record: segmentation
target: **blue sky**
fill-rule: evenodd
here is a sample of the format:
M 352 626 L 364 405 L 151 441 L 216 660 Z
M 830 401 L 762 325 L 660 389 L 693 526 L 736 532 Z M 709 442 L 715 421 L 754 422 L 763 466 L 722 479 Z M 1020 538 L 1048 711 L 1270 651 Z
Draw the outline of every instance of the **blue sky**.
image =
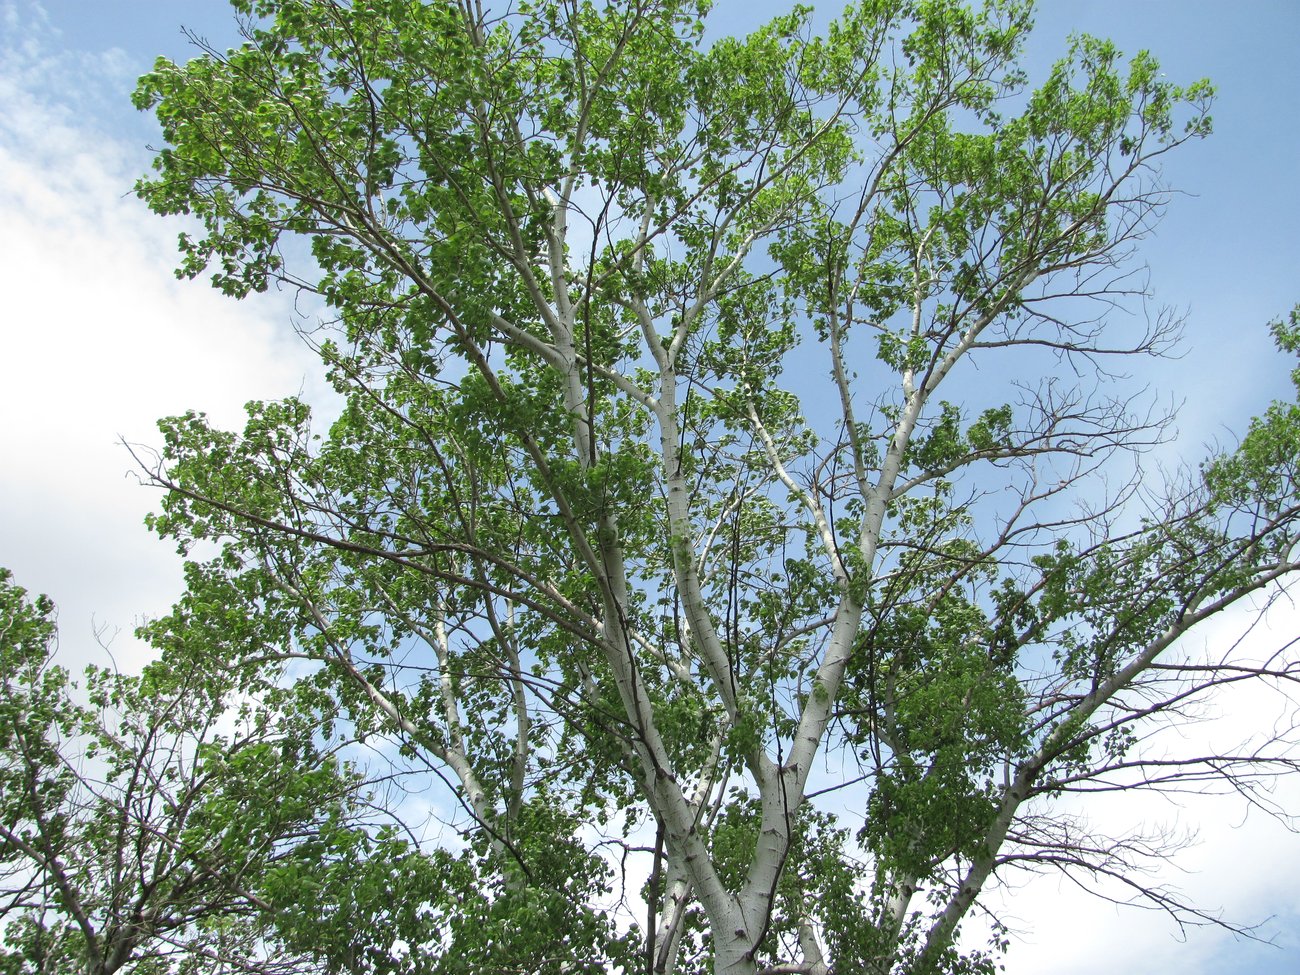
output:
M 0 558 L 29 589 L 48 592 L 61 606 L 63 650 L 73 662 L 102 656 L 95 635 L 124 663 L 140 658 L 129 632 L 140 616 L 162 613 L 180 588 L 178 560 L 140 526 L 153 498 L 129 477 L 130 461 L 116 439 L 151 442 L 154 418 L 196 407 L 234 425 L 247 399 L 322 393 L 309 355 L 292 341 L 290 296 L 271 294 L 238 304 L 171 276 L 177 225 L 154 218 L 128 194 L 146 163 L 154 127 L 127 102 L 132 82 L 160 53 L 180 60 L 191 52 L 182 24 L 222 48 L 237 41 L 233 15 L 222 0 L 0 0 L 0 277 L 6 307 L 0 327 Z M 1300 6 L 1296 0 L 1047 0 L 1030 48 L 1030 72 L 1041 75 L 1074 30 L 1110 36 L 1126 53 L 1149 47 L 1175 82 L 1209 76 L 1219 87 L 1214 137 L 1170 158 L 1165 176 L 1181 193 L 1139 255 L 1149 266 L 1154 306 L 1171 305 L 1187 315 L 1185 356 L 1150 373 L 1153 385 L 1183 404 L 1179 425 L 1187 455 L 1194 461 L 1207 441 L 1226 442 L 1285 388 L 1289 366 L 1274 355 L 1263 325 L 1300 301 L 1300 186 L 1297 182 Z M 1082 898 L 1054 879 L 1033 882 L 999 902 L 1020 931 L 1006 963 L 1010 975 L 1080 975 L 1101 970 L 1166 975 L 1300 973 L 1300 839 L 1229 802 L 1185 797 L 1181 806 L 1122 799 L 1098 810 L 1117 826 L 1144 821 L 1200 833 L 1168 880 L 1237 920 L 1258 921 L 1286 947 L 1266 950 L 1209 932 L 1189 932 L 1183 941 L 1165 918 Z M 1243 734 L 1277 702 L 1243 699 L 1223 702 L 1219 733 Z M 786 8 L 769 0 L 719 0 L 716 13 L 724 24 L 750 25 Z M 1270 618 L 1277 637 L 1294 635 L 1299 617 L 1293 612 Z M 1279 800 L 1300 812 L 1300 789 L 1292 784 Z M 818 19 L 836 6 L 818 3 Z

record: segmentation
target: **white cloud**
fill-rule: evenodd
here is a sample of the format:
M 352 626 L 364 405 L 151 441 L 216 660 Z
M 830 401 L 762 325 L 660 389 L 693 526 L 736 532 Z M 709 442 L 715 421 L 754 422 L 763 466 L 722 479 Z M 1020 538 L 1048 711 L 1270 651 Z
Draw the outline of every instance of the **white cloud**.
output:
M 157 499 L 130 476 L 132 460 L 117 440 L 155 442 L 158 416 L 203 409 L 222 425 L 239 425 L 244 401 L 298 394 L 313 373 L 310 354 L 292 336 L 290 295 L 269 295 L 237 304 L 198 282 L 177 282 L 172 274 L 179 223 L 154 217 L 130 192 L 134 179 L 147 170 L 148 153 L 126 133 L 140 127 L 126 97 L 137 69 L 119 50 L 97 55 L 60 52 L 52 32 L 35 16 L 22 23 L 11 4 L 4 9 L 6 27 L 16 28 L 0 58 L 0 270 L 5 312 L 0 323 L 0 457 L 0 560 L 28 590 L 48 592 L 61 608 L 63 652 L 78 663 L 96 655 L 89 624 L 122 631 L 114 647 L 120 661 L 139 652 L 129 635 L 140 614 L 163 613 L 179 591 L 179 561 L 169 546 L 151 537 L 140 521 Z

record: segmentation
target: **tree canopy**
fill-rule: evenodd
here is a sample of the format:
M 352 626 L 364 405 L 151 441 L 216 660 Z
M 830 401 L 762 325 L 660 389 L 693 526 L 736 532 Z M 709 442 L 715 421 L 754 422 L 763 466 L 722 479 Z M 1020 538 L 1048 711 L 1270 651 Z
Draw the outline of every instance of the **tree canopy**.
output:
M 79 689 L 53 660 L 57 643 L 53 607 L 43 596 L 33 600 L 0 569 L 0 934 L 0 972 L 111 975 L 119 971 L 254 971 L 269 975 L 294 975 L 348 963 L 353 970 L 392 971 L 391 943 L 418 923 L 412 908 L 391 910 L 387 885 L 400 877 L 415 894 L 437 871 L 436 859 L 420 855 L 393 824 L 373 816 L 372 787 L 318 739 L 318 711 L 303 696 L 255 685 L 202 663 L 203 652 L 192 646 L 133 675 L 91 667 Z M 191 629 L 185 639 L 201 642 L 204 633 Z
M 266 924 L 334 968 L 423 972 L 865 973 L 923 975 L 994 970 L 1005 942 L 971 946 L 958 933 L 988 885 L 1021 870 L 1064 869 L 1086 882 L 1114 876 L 1185 924 L 1216 918 L 1142 878 L 1142 857 L 1164 854 L 1155 837 L 1097 837 L 1059 805 L 1066 794 L 1111 789 L 1225 788 L 1257 800 L 1259 784 L 1294 765 L 1284 730 L 1238 753 L 1151 756 L 1138 738 L 1227 682 L 1295 679 L 1292 661 L 1198 651 L 1184 636 L 1248 596 L 1278 592 L 1297 571 L 1299 406 L 1278 403 L 1231 450 L 1158 478 L 1142 455 L 1167 439 L 1169 418 L 1123 376 L 1133 361 L 1172 349 L 1178 321 L 1127 314 L 1143 295 L 1133 253 L 1168 201 L 1161 157 L 1210 133 L 1210 84 L 1167 82 L 1153 57 L 1080 35 L 1043 79 L 1029 79 L 1020 62 L 1033 10 L 1024 0 L 861 0 L 818 35 L 801 7 L 744 37 L 711 37 L 707 2 L 536 0 L 490 9 L 475 0 L 234 0 L 247 42 L 155 68 L 140 80 L 135 102 L 161 120 L 164 143 L 138 193 L 159 214 L 189 214 L 180 270 L 237 297 L 273 286 L 299 289 L 321 320 L 299 322 L 340 397 L 339 417 L 322 430 L 300 399 L 251 404 L 243 431 L 216 430 L 199 411 L 162 421 L 163 451 L 146 465 L 164 494 L 151 527 L 189 553 L 186 597 L 146 631 L 182 686 L 193 673 L 312 720 L 282 738 L 296 749 L 279 797 L 311 784 L 339 739 L 370 744 L 374 764 L 437 784 L 396 806 L 413 835 L 384 861 L 361 825 L 333 875 L 343 885 L 382 875 L 394 950 L 346 954 L 347 927 L 263 900 Z M 1300 317 L 1274 326 L 1283 353 L 1300 352 Z

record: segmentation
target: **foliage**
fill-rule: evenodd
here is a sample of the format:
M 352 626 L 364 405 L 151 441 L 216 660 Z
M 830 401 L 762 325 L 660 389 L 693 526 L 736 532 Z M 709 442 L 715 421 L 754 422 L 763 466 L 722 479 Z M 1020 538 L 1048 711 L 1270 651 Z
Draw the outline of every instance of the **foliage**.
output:
M 1141 836 L 1104 843 L 1055 810 L 1063 792 L 1216 783 L 1246 793 L 1292 762 L 1281 741 L 1238 754 L 1151 759 L 1132 747 L 1143 728 L 1241 676 L 1293 680 L 1289 663 L 1189 658 L 1179 642 L 1196 625 L 1296 571 L 1296 407 L 1278 405 L 1229 453 L 1162 493 L 1137 465 L 1166 424 L 1118 381 L 1113 359 L 1167 351 L 1177 325 L 1165 317 L 1136 330 L 1097 311 L 1131 296 L 1126 259 L 1165 205 L 1161 158 L 1209 131 L 1210 85 L 1166 83 L 1153 57 L 1080 36 L 1036 89 L 1018 64 L 1032 11 L 1023 0 L 861 0 L 816 37 L 801 7 L 744 37 L 708 38 L 704 2 L 661 0 L 612 5 L 534 0 L 491 12 L 468 0 L 235 0 L 248 38 L 241 48 L 158 65 L 140 81 L 136 104 L 157 113 L 166 142 L 138 193 L 159 214 L 189 214 L 179 270 L 237 297 L 276 285 L 300 289 L 336 320 L 310 336 L 344 405 L 327 433 L 314 432 L 304 402 L 253 403 L 243 432 L 215 430 L 199 412 L 166 420 L 154 481 L 166 489 L 152 527 L 181 546 L 219 542 L 219 556 L 189 563 L 187 597 L 150 631 L 175 673 L 232 673 L 243 690 L 324 714 L 323 733 L 381 741 L 395 761 L 426 765 L 455 795 L 432 804 L 469 842 L 421 853 L 441 880 L 390 894 L 395 913 L 440 918 L 441 935 L 412 945 L 403 965 L 440 971 L 984 972 L 1002 948 L 963 949 L 958 928 L 988 884 L 1025 867 L 1122 878 L 1183 922 L 1213 920 L 1134 873 Z M 324 902 L 364 906 L 380 836 L 357 850 L 358 866 L 319 873 Z M 285 938 L 336 943 L 368 928 L 288 914 Z M 291 786 L 312 789 L 312 755 L 302 753 Z M 1297 347 L 1295 321 L 1276 330 L 1285 351 Z
M 133 677 L 91 667 L 81 691 L 52 659 L 57 637 L 52 606 L 46 597 L 31 599 L 0 569 L 0 840 L 2 970 L 13 973 L 89 973 L 236 970 L 271 973 L 393 970 L 392 939 L 428 928 L 392 910 L 390 898 L 399 890 L 415 895 L 429 886 L 436 867 L 392 831 L 368 827 L 361 779 L 317 744 L 312 715 L 283 698 L 274 704 L 243 700 L 223 673 L 188 665 L 182 673 L 167 658 Z M 202 642 L 201 630 L 188 630 L 189 642 Z

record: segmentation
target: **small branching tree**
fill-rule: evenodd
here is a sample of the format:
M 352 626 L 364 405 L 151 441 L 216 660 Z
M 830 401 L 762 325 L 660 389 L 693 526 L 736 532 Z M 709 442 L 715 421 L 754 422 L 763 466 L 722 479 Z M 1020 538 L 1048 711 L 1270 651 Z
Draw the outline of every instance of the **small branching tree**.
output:
M 156 68 L 140 81 L 136 104 L 157 113 L 166 141 L 138 192 L 157 213 L 191 215 L 180 274 L 205 275 L 231 296 L 288 284 L 332 309 L 332 326 L 307 330 L 344 405 L 327 434 L 313 433 L 303 402 L 252 403 L 243 432 L 214 430 L 200 413 L 164 420 L 165 447 L 149 473 L 166 491 L 153 527 L 182 545 L 216 539 L 224 554 L 190 568 L 189 594 L 155 638 L 221 606 L 239 621 L 230 638 L 198 649 L 249 675 L 297 661 L 300 683 L 364 734 L 388 736 L 453 787 L 465 843 L 428 853 L 452 880 L 416 907 L 439 918 L 439 937 L 412 951 L 407 963 L 432 972 L 933 973 L 991 971 L 998 949 L 961 951 L 957 932 L 994 876 L 1027 867 L 1120 878 L 1183 922 L 1213 920 L 1134 871 L 1158 843 L 1094 837 L 1056 801 L 1073 790 L 1220 786 L 1245 793 L 1292 764 L 1284 734 L 1233 754 L 1154 757 L 1133 747 L 1143 729 L 1234 680 L 1294 680 L 1292 663 L 1189 655 L 1184 635 L 1252 594 L 1274 592 L 1297 570 L 1296 407 L 1277 406 L 1229 453 L 1162 487 L 1137 465 L 1143 449 L 1164 441 L 1167 419 L 1125 386 L 1118 363 L 1167 351 L 1178 323 L 1106 313 L 1135 294 L 1130 255 L 1166 203 L 1161 157 L 1209 132 L 1210 85 L 1166 83 L 1153 57 L 1080 36 L 1036 88 L 1018 65 L 1032 10 L 1023 0 L 861 0 L 815 37 L 800 9 L 742 38 L 704 39 L 705 2 L 536 0 L 489 9 L 474 0 L 236 0 L 247 43 Z M 1295 321 L 1276 336 L 1295 352 Z
M 0 947 L 0 969 L 13 975 L 112 975 L 116 972 L 223 972 L 278 975 L 340 971 L 378 973 L 392 968 L 391 942 L 418 929 L 417 918 L 390 909 L 395 891 L 422 901 L 437 869 L 393 829 L 373 826 L 365 785 L 354 772 L 318 747 L 318 716 L 286 694 L 238 704 L 233 686 L 256 684 L 193 665 L 199 630 L 187 630 L 187 645 L 182 673 L 163 660 L 134 677 L 91 667 L 80 690 L 53 660 L 56 638 L 53 607 L 45 597 L 31 599 L 0 569 Z

